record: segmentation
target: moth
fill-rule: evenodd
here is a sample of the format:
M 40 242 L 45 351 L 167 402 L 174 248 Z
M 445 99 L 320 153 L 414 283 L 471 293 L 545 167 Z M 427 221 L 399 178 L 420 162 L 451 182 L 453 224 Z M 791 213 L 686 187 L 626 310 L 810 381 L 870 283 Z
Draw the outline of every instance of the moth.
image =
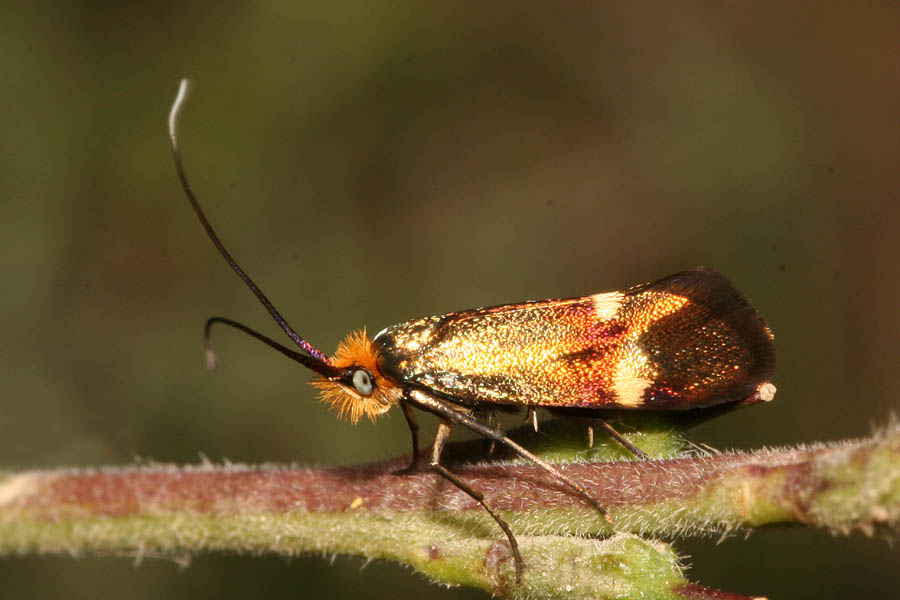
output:
M 190 204 L 217 250 L 300 350 L 289 348 L 237 321 L 221 317 L 210 317 L 205 326 L 208 362 L 215 363 L 208 345 L 210 329 L 216 322 L 244 331 L 313 371 L 322 400 L 354 424 L 364 417 L 375 420 L 397 406 L 404 414 L 412 436 L 413 468 L 426 458 L 429 467 L 480 503 L 505 533 L 514 557 L 518 582 L 524 564 L 513 531 L 478 492 L 440 462 L 452 426 L 461 425 L 509 448 L 540 466 L 606 515 L 606 511 L 575 481 L 486 422 L 483 417 L 494 409 L 541 409 L 591 418 L 640 458 L 645 456 L 603 419 L 612 411 L 682 411 L 771 399 L 775 389 L 769 382 L 775 367 L 773 333 L 764 319 L 722 273 L 701 267 L 624 290 L 579 297 L 522 302 L 415 319 L 385 328 L 372 338 L 361 332 L 350 333 L 330 358 L 298 334 L 227 251 L 201 209 L 183 170 L 176 130 L 177 118 L 186 96 L 187 82 L 183 80 L 169 116 L 169 133 L 178 177 Z M 421 454 L 414 408 L 436 415 L 441 420 L 428 457 Z

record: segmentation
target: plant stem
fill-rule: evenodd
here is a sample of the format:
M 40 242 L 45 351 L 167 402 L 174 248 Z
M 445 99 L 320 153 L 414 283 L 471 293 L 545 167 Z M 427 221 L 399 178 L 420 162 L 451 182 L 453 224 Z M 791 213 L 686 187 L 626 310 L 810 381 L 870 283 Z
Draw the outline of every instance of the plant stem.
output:
M 691 535 L 786 523 L 826 528 L 835 532 L 894 530 L 900 521 L 900 428 L 895 424 L 867 439 L 828 445 L 640 461 L 574 462 L 560 467 L 610 511 L 612 526 L 564 486 L 533 465 L 504 462 L 465 466 L 459 462 L 483 451 L 481 440 L 448 446 L 446 464 L 473 486 L 510 523 L 521 545 L 526 567 L 522 586 L 515 586 L 508 546 L 490 517 L 469 497 L 430 472 L 395 475 L 405 459 L 351 468 L 323 469 L 202 465 L 187 467 L 160 466 L 94 470 L 26 472 L 0 475 L 0 554 L 93 553 L 181 557 L 207 550 L 287 554 L 327 552 L 393 560 L 409 565 L 441 583 L 471 585 L 506 597 L 579 597 L 738 598 L 685 582 L 675 553 L 666 544 L 637 537 Z M 542 430 L 557 429 L 545 439 L 544 455 L 578 443 L 584 432 L 569 425 L 547 423 Z M 591 454 L 616 451 L 602 445 Z M 580 536 L 612 536 L 598 541 Z

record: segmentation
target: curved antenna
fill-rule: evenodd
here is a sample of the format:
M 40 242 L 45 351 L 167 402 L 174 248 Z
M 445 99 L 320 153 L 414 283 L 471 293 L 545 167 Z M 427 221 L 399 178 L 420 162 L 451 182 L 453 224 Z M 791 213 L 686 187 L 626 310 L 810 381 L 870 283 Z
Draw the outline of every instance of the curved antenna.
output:
M 219 239 L 200 206 L 185 175 L 180 155 L 180 149 L 177 136 L 177 120 L 188 93 L 189 83 L 188 79 L 182 79 L 168 118 L 169 135 L 177 174 L 183 189 L 193 209 L 214 245 L 232 269 L 251 290 L 277 323 L 296 345 L 306 352 L 318 363 L 325 365 L 330 365 L 330 361 L 327 356 L 299 335 L 294 330 L 280 314 L 261 290 L 231 256 Z M 307 362 L 297 360 L 308 367 L 320 372 Z M 263 339 L 254 332 L 250 334 Z
M 204 338 L 207 366 L 208 370 L 215 370 L 217 363 L 216 353 L 211 349 L 210 338 L 211 327 L 216 323 L 221 323 L 244 332 L 261 341 L 291 359 L 302 364 L 326 378 L 331 379 L 339 378 L 343 374 L 343 369 L 316 360 L 306 355 L 287 347 L 241 323 L 224 317 L 214 316 L 207 320 L 204 327 Z

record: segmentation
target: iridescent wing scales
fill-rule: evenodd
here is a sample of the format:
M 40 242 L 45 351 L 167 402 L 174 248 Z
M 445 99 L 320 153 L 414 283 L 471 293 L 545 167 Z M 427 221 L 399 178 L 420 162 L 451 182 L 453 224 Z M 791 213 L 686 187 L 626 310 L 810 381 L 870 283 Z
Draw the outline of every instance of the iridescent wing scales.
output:
M 773 338 L 766 322 L 724 276 L 713 270 L 700 268 L 627 290 L 577 298 L 538 301 L 469 310 L 410 321 L 386 329 L 375 338 L 381 372 L 398 383 L 422 388 L 454 402 L 473 405 L 483 403 L 544 406 L 643 409 L 675 409 L 708 406 L 751 395 L 774 372 Z

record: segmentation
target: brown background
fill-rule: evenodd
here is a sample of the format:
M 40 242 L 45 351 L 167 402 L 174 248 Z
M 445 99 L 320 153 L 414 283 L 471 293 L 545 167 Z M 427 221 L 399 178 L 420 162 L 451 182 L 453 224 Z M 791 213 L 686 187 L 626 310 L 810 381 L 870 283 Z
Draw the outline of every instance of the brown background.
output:
M 56 3 L 12 3 L 0 10 L 0 270 L 4 279 L 0 302 L 0 465 L 13 468 L 129 464 L 135 457 L 184 463 L 199 458 L 329 464 L 368 461 L 406 451 L 407 437 L 399 414 L 377 425 L 347 426 L 319 405 L 300 368 L 242 335 L 219 332 L 220 372 L 204 372 L 199 331 L 206 316 L 220 313 L 278 333 L 254 299 L 214 253 L 179 192 L 166 144 L 165 119 L 179 77 L 189 74 L 197 84 L 183 121 L 186 166 L 225 242 L 302 334 L 329 352 L 350 329 L 489 304 L 608 291 L 704 263 L 724 270 L 772 322 L 778 349 L 777 402 L 734 414 L 699 428 L 694 437 L 718 447 L 750 448 L 866 435 L 898 406 L 898 192 L 900 181 L 900 6 L 896 3 L 647 3 L 617 6 L 597 3 L 366 3 L 323 9 L 322 3 Z M 202 557 L 184 572 L 170 562 L 117 559 L 3 559 L 0 564 L 5 597 L 135 598 L 312 597 L 480 597 L 474 591 L 436 589 L 397 567 L 351 560 Z M 900 587 L 897 550 L 878 540 L 797 530 L 769 530 L 741 539 L 679 542 L 698 581 L 733 591 L 785 598 L 870 597 Z

